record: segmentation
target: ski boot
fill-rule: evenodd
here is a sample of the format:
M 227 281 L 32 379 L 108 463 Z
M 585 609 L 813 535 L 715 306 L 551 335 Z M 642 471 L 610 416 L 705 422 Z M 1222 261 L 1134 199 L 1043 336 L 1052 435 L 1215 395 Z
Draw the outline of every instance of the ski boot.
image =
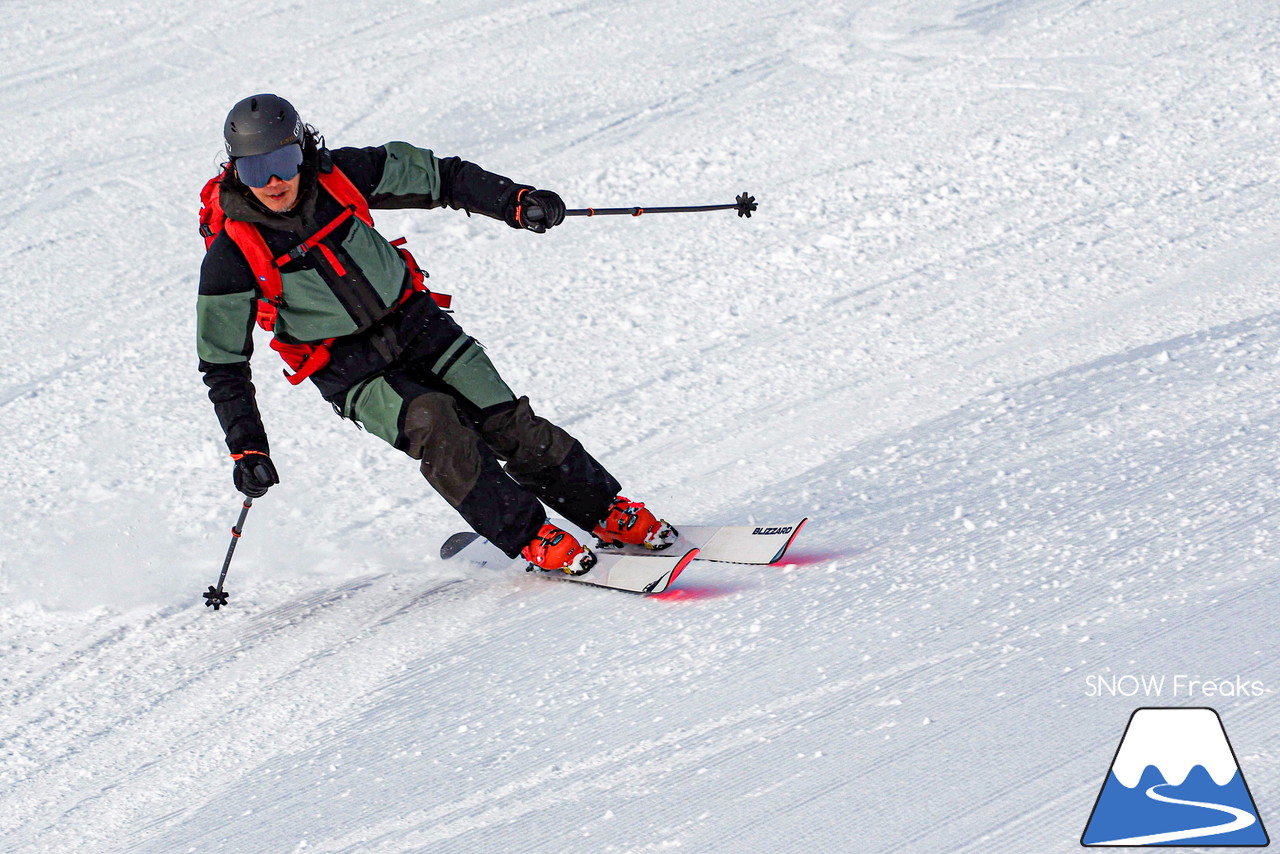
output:
M 678 532 L 664 520 L 660 520 L 640 502 L 633 502 L 621 495 L 613 500 L 606 516 L 592 531 L 600 548 L 616 548 L 625 545 L 638 545 L 654 551 L 670 547 L 678 539 Z
M 528 570 L 561 571 L 572 576 L 582 575 L 589 571 L 597 561 L 595 554 L 590 550 L 584 547 L 569 533 L 549 523 L 544 523 L 538 533 L 519 554 L 530 563 Z

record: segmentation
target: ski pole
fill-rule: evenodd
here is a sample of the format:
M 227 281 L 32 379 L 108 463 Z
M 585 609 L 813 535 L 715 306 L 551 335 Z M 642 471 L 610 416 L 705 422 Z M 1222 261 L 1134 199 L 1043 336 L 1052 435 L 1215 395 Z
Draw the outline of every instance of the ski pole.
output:
M 216 612 L 222 606 L 227 604 L 228 594 L 222 589 L 236 545 L 241 535 L 244 523 L 252 503 L 252 498 L 246 497 L 243 502 L 237 523 L 232 529 L 232 536 L 216 587 L 211 586 L 203 593 L 207 607 L 212 607 Z
M 596 208 L 568 209 L 565 213 L 565 217 L 582 216 L 620 215 L 639 216 L 644 214 L 661 213 L 698 212 L 722 210 L 736 210 L 739 217 L 750 217 L 758 208 L 755 198 L 744 192 L 736 198 L 735 203 L 727 204 L 692 206 L 643 207 Z M 536 205 L 531 205 L 525 209 L 525 216 L 531 221 L 541 220 L 544 215 L 542 208 Z

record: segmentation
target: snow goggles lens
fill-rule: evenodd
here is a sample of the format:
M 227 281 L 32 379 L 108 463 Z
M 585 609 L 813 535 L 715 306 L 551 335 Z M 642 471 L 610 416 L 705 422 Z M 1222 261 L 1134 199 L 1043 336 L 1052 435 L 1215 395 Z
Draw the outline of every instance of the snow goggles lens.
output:
M 296 176 L 303 161 L 303 153 L 300 145 L 292 144 L 265 154 L 241 157 L 234 160 L 238 178 L 249 187 L 262 188 L 269 184 L 273 175 L 284 181 L 290 180 Z

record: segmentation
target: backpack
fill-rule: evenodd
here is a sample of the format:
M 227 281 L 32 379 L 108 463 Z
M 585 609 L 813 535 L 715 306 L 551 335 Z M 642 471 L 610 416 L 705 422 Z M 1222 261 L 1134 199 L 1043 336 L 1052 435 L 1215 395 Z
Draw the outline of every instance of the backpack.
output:
M 343 206 L 343 212 L 289 252 L 277 258 L 273 256 L 258 229 L 252 224 L 227 218 L 220 204 L 221 185 L 232 169 L 229 163 L 221 173 L 208 180 L 201 191 L 200 230 L 207 251 L 220 232 L 225 231 L 240 249 L 253 272 L 260 293 L 256 321 L 259 327 L 273 334 L 279 307 L 282 303 L 282 281 L 280 268 L 317 247 L 339 275 L 345 275 L 345 270 L 335 255 L 321 241 L 353 215 L 372 228 L 373 221 L 367 200 L 336 165 L 318 174 L 319 185 Z M 279 353 L 295 373 L 284 372 L 286 379 L 295 386 L 328 364 L 333 337 L 321 342 L 305 344 L 290 344 L 273 337 L 270 346 Z M 452 301 L 450 295 L 431 293 L 424 284 L 427 276 L 405 246 L 405 237 L 390 242 L 402 255 L 410 273 L 411 283 L 399 300 L 404 301 L 418 291 L 427 291 L 442 309 L 448 309 Z

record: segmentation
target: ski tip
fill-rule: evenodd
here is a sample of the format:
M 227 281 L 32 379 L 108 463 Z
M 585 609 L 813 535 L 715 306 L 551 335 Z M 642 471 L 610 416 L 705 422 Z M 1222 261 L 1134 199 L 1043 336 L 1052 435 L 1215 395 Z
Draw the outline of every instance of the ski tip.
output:
M 479 538 L 479 535 L 473 532 L 459 532 L 450 536 L 442 545 L 440 549 L 440 555 L 441 559 L 447 560 L 452 558 L 469 545 Z
M 775 555 L 769 562 L 769 565 L 777 564 L 782 560 L 789 549 L 802 529 L 808 521 L 808 517 L 804 517 L 795 526 L 787 540 Z
M 666 591 L 697 556 L 699 552 L 699 548 L 693 548 L 684 554 L 673 568 L 653 588 L 646 592 L 653 594 L 661 593 Z

